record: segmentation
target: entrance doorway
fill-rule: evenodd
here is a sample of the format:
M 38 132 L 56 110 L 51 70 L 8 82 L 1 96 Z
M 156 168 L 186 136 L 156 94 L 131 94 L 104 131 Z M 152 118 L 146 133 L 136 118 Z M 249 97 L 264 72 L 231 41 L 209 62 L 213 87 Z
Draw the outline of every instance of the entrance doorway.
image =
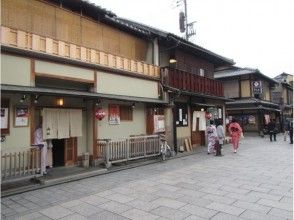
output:
M 65 164 L 65 159 L 64 161 L 65 155 L 65 140 L 63 139 L 53 139 L 52 142 L 53 146 L 52 150 L 53 154 L 53 167 L 62 166 L 66 165 Z

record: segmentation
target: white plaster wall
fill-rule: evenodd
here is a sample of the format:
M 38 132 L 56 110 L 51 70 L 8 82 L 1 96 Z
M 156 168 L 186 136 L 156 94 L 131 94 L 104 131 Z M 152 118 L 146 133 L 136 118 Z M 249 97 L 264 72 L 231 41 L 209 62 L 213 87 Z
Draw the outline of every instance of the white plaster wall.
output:
M 31 82 L 31 63 L 30 59 L 14 56 L 3 54 L 1 54 L 1 84 L 17 85 L 24 86 L 30 86 Z
M 20 95 L 16 94 L 1 94 L 1 97 L 9 98 L 10 105 L 9 108 L 9 115 L 10 132 L 7 136 L 6 134 L 6 139 L 5 141 L 1 143 L 1 151 L 4 152 L 14 152 L 16 151 L 25 149 L 30 147 L 30 125 L 31 115 L 29 118 L 29 126 L 27 127 L 14 127 L 14 109 L 16 105 L 27 106 L 29 106 L 29 99 L 27 99 L 24 103 L 20 103 L 19 101 L 21 97 Z
M 103 72 L 97 72 L 97 92 L 99 93 L 110 94 L 130 96 L 138 97 L 151 98 L 158 99 L 158 83 L 159 82 L 142 79 L 114 74 L 107 73 Z
M 54 76 L 65 77 L 69 77 L 79 79 L 89 80 L 94 81 L 94 71 L 88 69 L 75 67 L 67 65 L 59 64 L 48 62 L 36 60 L 35 63 L 35 72 L 38 73 L 48 74 Z
M 127 138 L 131 135 L 135 135 L 146 134 L 146 112 L 144 104 L 140 104 L 136 103 L 136 105 L 133 111 L 133 121 L 121 121 L 119 125 L 109 125 L 108 120 L 108 105 L 109 103 L 113 104 L 117 104 L 120 102 L 111 102 L 107 101 L 109 102 L 103 102 L 102 108 L 107 114 L 103 120 L 99 121 L 95 121 L 98 123 L 97 130 L 97 135 L 98 139 L 102 139 L 106 138 L 110 139 L 123 138 Z

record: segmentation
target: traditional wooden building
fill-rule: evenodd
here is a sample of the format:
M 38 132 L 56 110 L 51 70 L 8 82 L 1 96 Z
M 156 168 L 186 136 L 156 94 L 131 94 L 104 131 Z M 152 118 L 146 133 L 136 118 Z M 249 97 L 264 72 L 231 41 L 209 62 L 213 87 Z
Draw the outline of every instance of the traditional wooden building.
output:
M 234 101 L 226 102 L 226 124 L 232 119 L 232 117 L 236 118 L 243 128 L 245 132 L 262 132 L 266 127 L 270 119 L 275 119 L 279 124 L 280 118 L 280 106 L 272 101 L 272 91 L 278 83 L 277 81 L 261 73 L 258 69 L 234 67 L 219 70 L 214 73 L 215 78 L 222 81 L 224 85 L 224 94 L 226 98 L 234 99 Z
M 110 144 L 123 147 L 124 155 L 116 155 L 116 160 L 133 159 L 125 153 L 132 142 L 133 150 L 145 146 L 144 151 L 134 154 L 132 158 L 139 158 L 154 153 L 154 149 L 159 146 L 158 136 L 150 136 L 146 137 L 148 128 L 147 112 L 155 110 L 168 102 L 163 99 L 163 91 L 160 85 L 160 68 L 154 60 L 157 56 L 157 44 L 153 41 L 150 32 L 136 27 L 118 23 L 113 20 L 116 15 L 84 0 L 71 1 L 53 0 L 28 0 L 24 1 L 14 0 L 2 0 L 1 5 L 1 134 L 2 155 L 6 155 L 7 160 L 2 160 L 2 167 L 14 165 L 14 171 L 20 173 L 21 169 L 28 169 L 32 164 L 32 148 L 35 128 L 42 122 L 44 140 L 51 140 L 53 144 L 53 166 L 69 166 L 81 164 L 83 154 L 89 153 L 91 161 L 97 161 L 105 156 L 105 145 L 111 140 L 124 140 Z M 145 143 L 147 139 L 150 146 L 147 153 Z M 129 138 L 140 136 L 140 141 Z M 159 125 L 163 118 L 158 117 Z M 164 128 L 156 126 L 159 131 Z M 141 143 L 140 147 L 133 142 Z
M 214 53 L 206 49 L 187 41 L 180 37 L 170 33 L 145 25 L 132 21 L 120 18 L 116 18 L 116 22 L 123 22 L 149 32 L 153 34 L 154 40 L 158 45 L 158 62 L 161 68 L 161 85 L 165 93 L 163 93 L 169 101 L 169 106 L 164 109 L 165 121 L 165 133 L 169 143 L 177 152 L 179 146 L 186 146 L 190 141 L 193 148 L 206 145 L 206 140 L 205 131 L 210 119 L 215 119 L 219 118 L 224 119 L 225 103 L 228 99 L 224 97 L 223 85 L 221 81 L 214 79 L 214 72 L 216 68 L 225 67 L 233 65 L 234 61 Z M 150 115 L 157 113 L 151 112 Z
M 293 75 L 285 73 L 283 73 L 273 78 L 275 79 L 275 80 L 279 82 L 279 83 L 272 92 L 272 99 L 274 103 L 279 104 L 281 111 L 281 119 L 280 117 L 281 130 L 285 130 L 285 124 L 289 118 L 289 120 L 293 120 Z

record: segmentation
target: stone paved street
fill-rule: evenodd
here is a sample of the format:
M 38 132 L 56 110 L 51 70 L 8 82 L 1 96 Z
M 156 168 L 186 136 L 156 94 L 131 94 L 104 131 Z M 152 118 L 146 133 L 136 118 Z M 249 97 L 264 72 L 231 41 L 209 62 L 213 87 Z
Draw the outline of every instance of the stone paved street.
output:
M 277 142 L 270 142 L 268 137 L 264 138 L 256 137 L 245 137 L 237 154 L 232 153 L 231 145 L 224 145 L 224 157 L 215 157 L 211 155 L 207 155 L 205 151 L 189 156 L 117 172 L 28 192 L 8 197 L 2 198 L 1 203 L 2 219 L 36 219 L 40 220 L 51 219 L 73 220 L 78 219 L 117 219 L 121 220 L 130 219 L 150 220 L 155 219 L 181 219 L 194 220 L 211 219 L 216 220 L 221 219 L 225 220 L 246 219 L 268 220 L 275 219 L 293 219 L 293 146 L 283 140 L 280 134 Z

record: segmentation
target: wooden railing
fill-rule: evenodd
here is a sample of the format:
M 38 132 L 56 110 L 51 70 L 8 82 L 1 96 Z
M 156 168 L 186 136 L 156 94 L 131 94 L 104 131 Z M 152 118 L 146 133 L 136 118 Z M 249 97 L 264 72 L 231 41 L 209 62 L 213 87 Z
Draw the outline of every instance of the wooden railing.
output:
M 37 176 L 37 174 L 40 170 L 41 163 L 41 159 L 40 155 L 41 153 L 39 148 L 33 147 L 25 150 L 21 150 L 13 153 L 7 153 L 1 152 L 1 174 L 2 182 L 4 182 L 21 178 L 25 178 L 35 176 Z
M 224 96 L 224 92 L 223 83 L 219 81 L 212 79 L 187 72 L 179 70 L 166 67 L 167 68 L 162 68 L 163 80 L 163 84 L 172 87 L 182 90 L 190 92 L 201 93 L 207 95 L 219 96 L 223 97 Z
M 101 65 L 112 68 L 121 70 L 128 71 L 152 77 L 159 78 L 160 74 L 160 68 L 157 66 L 139 61 L 132 60 L 127 58 L 100 51 L 95 49 L 83 47 L 84 46 L 73 44 L 43 36 L 38 35 L 2 26 L 1 27 L 1 44 L 42 53 L 78 60 L 89 63 Z
M 160 139 L 158 135 L 145 135 L 139 136 L 132 137 L 125 139 L 114 139 L 116 140 L 108 139 L 97 139 L 97 146 L 98 158 L 103 159 L 107 167 L 110 167 L 114 163 L 122 162 L 126 161 L 133 160 L 155 156 L 160 154 Z

